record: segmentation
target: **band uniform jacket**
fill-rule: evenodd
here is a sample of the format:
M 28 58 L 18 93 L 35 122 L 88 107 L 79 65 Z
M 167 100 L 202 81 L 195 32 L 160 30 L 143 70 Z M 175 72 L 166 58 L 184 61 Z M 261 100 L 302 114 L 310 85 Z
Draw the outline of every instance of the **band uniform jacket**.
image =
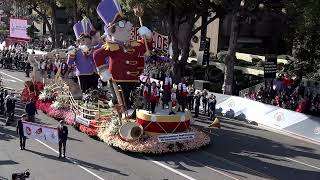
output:
M 145 97 L 151 102 L 158 102 L 160 97 L 158 88 L 157 87 L 153 87 L 149 88 L 146 86 L 145 85 L 144 92 L 144 97 Z
M 109 73 L 111 73 L 113 81 L 120 82 L 138 82 L 140 76 L 143 72 L 144 68 L 144 55 L 146 51 L 146 47 L 145 46 L 144 41 L 130 41 L 130 45 L 129 48 L 125 48 L 119 44 L 111 41 L 107 42 L 99 49 L 94 53 L 94 59 L 96 66 L 100 72 L 104 68 L 108 67 L 105 60 L 109 56 Z M 150 50 L 152 47 L 152 41 L 147 43 Z
M 171 93 L 172 86 L 173 86 L 172 82 L 172 78 L 170 77 L 165 77 L 165 79 L 164 83 L 163 88 L 165 92 Z
M 188 93 L 187 91 L 187 87 L 186 84 L 182 83 L 179 83 L 178 86 L 178 97 L 187 97 Z
M 68 57 L 67 64 L 70 66 L 75 65 L 76 69 L 76 76 L 85 75 L 91 75 L 95 73 L 96 71 L 95 62 L 94 64 L 93 57 L 93 52 L 97 49 L 92 49 L 89 55 L 83 54 L 85 53 L 80 50 L 77 50 L 75 55 L 68 55 Z

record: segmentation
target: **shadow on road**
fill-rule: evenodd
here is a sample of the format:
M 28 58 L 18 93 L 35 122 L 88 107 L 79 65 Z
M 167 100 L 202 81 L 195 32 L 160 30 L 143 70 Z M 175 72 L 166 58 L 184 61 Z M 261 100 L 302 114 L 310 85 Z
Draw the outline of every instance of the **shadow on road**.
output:
M 0 160 L 0 166 L 3 165 L 9 165 L 20 164 L 16 162 L 11 160 Z M 0 180 L 1 180 L 1 179 L 0 178 Z
M 16 131 L 14 131 L 4 127 L 5 126 L 0 125 L 0 140 L 3 141 L 8 141 L 13 140 L 18 137 L 18 134 L 17 136 Z
M 44 158 L 59 161 L 74 164 L 73 162 L 75 162 L 80 165 L 87 168 L 96 170 L 100 172 L 120 174 L 119 175 L 125 176 L 129 176 L 130 175 L 122 173 L 118 170 L 112 169 L 87 162 L 70 157 L 67 158 L 69 159 L 63 158 L 58 158 L 58 156 L 48 155 L 50 154 L 44 154 L 40 152 L 35 151 L 27 149 L 25 150 L 28 151 L 32 153 L 36 154 Z
M 116 148 L 116 150 L 129 156 L 142 159 L 146 156 L 160 162 L 164 162 L 177 169 L 185 171 L 194 172 L 194 167 L 209 167 L 229 174 L 241 179 L 256 176 L 260 178 L 271 179 L 279 179 L 302 180 L 300 179 L 316 180 L 320 180 L 320 174 L 319 170 L 307 168 L 294 162 L 290 161 L 285 158 L 294 158 L 301 157 L 313 159 L 315 162 L 320 159 L 320 154 L 317 148 L 306 147 L 296 145 L 295 139 L 287 137 L 282 137 L 291 140 L 288 142 L 276 139 L 283 136 L 269 131 L 257 128 L 247 125 L 240 121 L 234 120 L 222 120 L 222 129 L 214 129 L 213 132 L 219 136 L 211 136 L 212 143 L 208 147 L 193 151 L 182 153 L 174 153 L 162 155 L 144 155 L 133 153 L 124 152 Z M 206 125 L 194 126 L 201 129 L 207 130 Z M 201 121 L 206 121 L 202 119 Z

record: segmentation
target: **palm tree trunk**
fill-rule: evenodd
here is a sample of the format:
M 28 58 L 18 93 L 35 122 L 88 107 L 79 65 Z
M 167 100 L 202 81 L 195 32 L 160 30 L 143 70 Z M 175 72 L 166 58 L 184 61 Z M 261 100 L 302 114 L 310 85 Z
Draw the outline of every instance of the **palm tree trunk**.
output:
M 224 78 L 223 93 L 225 94 L 232 95 L 233 93 L 234 69 L 234 65 L 236 57 L 235 55 L 236 53 L 237 42 L 239 33 L 239 14 L 237 11 L 233 16 L 231 26 L 231 30 L 229 44 L 228 53 L 224 60 L 225 62 L 225 71 Z

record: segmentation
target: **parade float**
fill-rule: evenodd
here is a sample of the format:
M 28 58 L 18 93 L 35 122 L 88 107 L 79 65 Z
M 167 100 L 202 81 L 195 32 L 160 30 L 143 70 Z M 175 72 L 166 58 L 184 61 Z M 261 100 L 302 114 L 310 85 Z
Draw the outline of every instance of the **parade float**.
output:
M 69 58 L 75 59 L 74 63 L 80 68 L 82 60 L 77 60 L 76 56 L 83 53 L 87 61 L 92 60 L 95 65 L 102 82 L 108 83 L 113 92 L 106 91 L 104 87 L 84 92 L 81 100 L 75 100 L 68 86 L 61 77 L 56 78 L 55 81 L 47 84 L 43 87 L 41 92 L 36 91 L 36 97 L 37 107 L 48 115 L 58 119 L 63 119 L 69 124 L 73 125 L 82 132 L 86 133 L 90 136 L 96 136 L 110 146 L 126 151 L 144 153 L 151 153 L 158 154 L 172 152 L 178 152 L 192 150 L 208 145 L 210 142 L 210 137 L 205 133 L 191 126 L 192 122 L 192 116 L 189 110 L 186 109 L 181 112 L 177 112 L 172 105 L 168 108 L 156 107 L 152 113 L 148 110 L 143 109 L 144 96 L 140 96 L 139 89 L 135 91 L 141 80 L 146 78 L 143 75 L 146 57 L 150 56 L 150 51 L 152 48 L 152 32 L 140 23 L 142 27 L 137 30 L 142 38 L 141 40 L 130 40 L 132 25 L 123 14 L 117 1 L 111 0 L 102 0 L 97 8 L 97 12 L 105 24 L 105 42 L 100 48 L 88 48 L 85 44 L 77 48 L 70 48 L 68 54 Z M 73 27 L 77 37 L 89 37 L 93 28 L 85 22 L 91 22 L 86 20 Z M 143 13 L 142 6 L 135 6 L 135 14 L 141 17 Z M 88 87 L 85 83 L 81 87 Z M 92 53 L 87 49 L 93 49 Z M 133 94 L 133 98 L 128 97 Z
M 124 16 L 117 1 L 105 0 L 97 6 L 97 12 L 106 25 L 106 29 L 109 39 L 102 48 L 98 49 L 93 56 L 102 80 L 109 80 L 109 73 L 111 73 L 113 85 L 118 102 L 118 106 L 117 111 L 125 115 L 127 114 L 127 108 L 135 108 L 136 119 L 131 119 L 127 116 L 119 117 L 112 117 L 110 121 L 105 122 L 103 127 L 99 128 L 98 137 L 111 146 L 127 151 L 145 153 L 161 153 L 185 151 L 199 148 L 210 143 L 210 137 L 204 133 L 190 126 L 192 119 L 191 113 L 187 110 L 170 115 L 169 109 L 163 109 L 157 108 L 153 113 L 133 106 L 136 102 L 132 102 L 125 96 L 133 92 L 132 83 L 138 83 L 143 72 L 145 57 L 150 55 L 149 51 L 152 47 L 152 32 L 147 28 L 142 25 L 141 17 L 143 13 L 142 6 L 138 5 L 134 7 L 135 14 L 139 17 L 141 27 L 137 30 L 142 38 L 141 41 L 130 41 L 130 37 L 132 25 Z M 104 63 L 105 58 L 109 58 L 109 64 Z M 135 99 L 141 101 L 141 97 Z

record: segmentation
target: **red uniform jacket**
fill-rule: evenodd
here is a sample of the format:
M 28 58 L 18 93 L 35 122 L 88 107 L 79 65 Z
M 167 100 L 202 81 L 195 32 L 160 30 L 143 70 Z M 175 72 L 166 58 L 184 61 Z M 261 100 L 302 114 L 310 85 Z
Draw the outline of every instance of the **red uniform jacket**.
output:
M 166 77 L 163 85 L 163 88 L 165 92 L 171 93 L 172 86 L 173 86 L 172 82 L 172 78 L 170 77 Z
M 158 102 L 160 98 L 159 95 L 159 91 L 157 87 L 149 89 L 148 86 L 145 86 L 144 89 L 144 97 L 146 97 L 149 101 L 154 102 Z
M 114 42 L 108 42 L 99 49 L 94 52 L 94 60 L 97 68 L 100 70 L 107 67 L 106 60 L 105 62 L 106 57 L 109 57 L 109 71 L 112 75 L 113 80 L 117 82 L 135 82 L 139 81 L 139 76 L 143 73 L 144 67 L 144 55 L 146 51 L 144 41 L 130 41 L 131 48 L 126 50 L 118 44 Z M 152 42 L 148 43 L 148 47 L 151 48 L 152 46 Z
M 188 94 L 186 84 L 182 83 L 179 83 L 178 86 L 177 90 L 178 88 L 178 96 L 183 97 L 181 96 L 186 97 L 187 97 Z

